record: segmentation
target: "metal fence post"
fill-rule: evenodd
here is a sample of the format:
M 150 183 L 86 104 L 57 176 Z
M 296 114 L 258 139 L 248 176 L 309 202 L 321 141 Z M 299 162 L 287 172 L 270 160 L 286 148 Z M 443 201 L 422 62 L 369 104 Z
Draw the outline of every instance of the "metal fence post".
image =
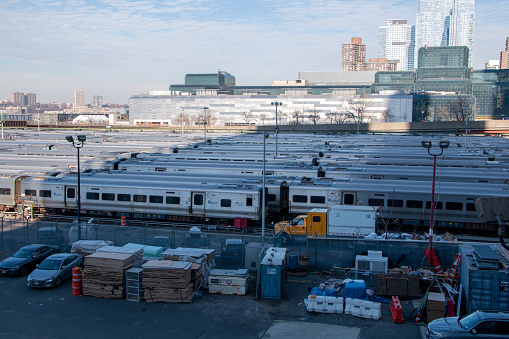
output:
M 0 251 L 3 252 L 4 250 L 4 217 L 2 214 L 1 221 L 1 246 Z

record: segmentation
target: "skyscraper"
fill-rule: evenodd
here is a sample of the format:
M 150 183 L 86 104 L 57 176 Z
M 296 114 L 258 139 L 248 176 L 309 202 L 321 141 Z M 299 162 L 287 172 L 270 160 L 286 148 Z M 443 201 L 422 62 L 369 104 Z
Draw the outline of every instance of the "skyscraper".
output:
M 12 102 L 19 106 L 27 105 L 31 106 L 36 105 L 37 101 L 36 100 L 36 94 L 34 93 L 30 93 L 12 92 L 11 95 L 11 102 Z
M 80 89 L 81 90 L 75 90 L 75 101 L 74 106 L 75 108 L 80 107 L 86 107 L 86 93 L 85 91 Z
M 474 14 L 475 0 L 420 0 L 418 10 L 416 24 L 415 51 L 426 46 L 432 47 L 447 46 L 467 46 L 469 49 L 469 65 L 472 65 L 474 26 L 475 15 Z M 417 66 L 417 57 L 415 61 L 415 66 Z
M 388 20 L 386 26 L 379 27 L 379 58 L 384 58 L 392 62 L 396 62 L 398 71 L 411 70 L 414 68 L 415 29 L 415 27 L 407 24 L 407 20 Z
M 507 37 L 506 40 L 506 44 L 505 51 L 502 51 L 500 55 L 500 69 L 509 69 L 509 37 Z
M 366 45 L 362 44 L 362 38 L 356 37 L 351 38 L 351 43 L 342 43 L 342 62 L 341 71 L 357 71 L 361 70 L 362 66 L 365 62 L 366 50 Z

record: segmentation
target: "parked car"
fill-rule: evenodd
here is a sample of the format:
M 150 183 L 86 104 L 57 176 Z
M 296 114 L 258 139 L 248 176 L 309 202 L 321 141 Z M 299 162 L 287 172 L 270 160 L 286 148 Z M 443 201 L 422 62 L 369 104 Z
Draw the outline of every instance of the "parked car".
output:
M 151 241 L 150 245 L 153 246 L 163 247 L 163 251 L 167 250 L 167 249 L 172 247 L 170 238 L 165 236 L 154 236 Z
M 226 239 L 225 244 L 222 249 L 221 256 L 221 262 L 223 266 L 226 266 L 238 268 L 243 268 L 245 265 L 244 259 L 245 257 L 245 249 L 244 244 L 242 239 Z
M 198 227 L 194 226 L 189 229 L 189 230 L 186 236 L 185 241 L 185 247 L 188 248 L 202 248 L 204 249 L 209 248 L 209 244 L 207 239 L 205 235 L 201 233 L 201 231 Z
M 59 246 L 53 245 L 33 244 L 21 248 L 10 257 L 0 262 L 0 271 L 2 275 L 25 275 L 35 269 L 36 265 L 42 262 L 46 258 L 51 255 L 60 252 Z
M 65 240 L 62 231 L 58 227 L 54 226 L 50 226 L 48 227 L 43 227 L 39 228 L 36 237 L 36 242 L 41 244 L 56 245 L 63 248 L 66 246 Z
M 509 338 L 509 311 L 489 310 L 480 310 L 461 318 L 457 317 L 450 317 L 437 319 L 430 322 L 427 327 L 426 337 L 431 339 L 438 338 Z
M 73 267 L 82 267 L 84 260 L 82 254 L 72 253 L 58 253 L 50 256 L 43 260 L 31 274 L 27 277 L 27 285 L 30 287 L 44 288 L 59 287 L 63 281 L 71 277 Z

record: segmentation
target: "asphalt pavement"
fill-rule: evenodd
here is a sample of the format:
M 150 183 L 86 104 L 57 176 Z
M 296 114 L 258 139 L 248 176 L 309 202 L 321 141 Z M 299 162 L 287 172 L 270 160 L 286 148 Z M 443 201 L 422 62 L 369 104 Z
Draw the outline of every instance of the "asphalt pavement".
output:
M 202 291 L 189 303 L 159 303 L 137 302 L 115 299 L 104 299 L 85 296 L 72 296 L 71 280 L 64 282 L 60 288 L 47 290 L 31 289 L 26 286 L 26 277 L 0 276 L 0 338 L 98 338 L 200 338 L 310 338 L 314 339 L 335 337 L 348 338 L 420 338 L 422 329 L 406 319 L 414 307 L 412 301 L 401 301 L 405 322 L 401 324 L 393 324 L 389 304 L 382 304 L 382 316 L 380 320 L 366 319 L 344 314 L 325 314 L 305 311 L 304 302 L 310 288 L 316 286 L 328 278 L 310 273 L 304 277 L 289 276 L 282 300 L 255 300 L 256 276 L 250 276 L 249 289 L 247 296 L 218 295 Z M 0 259 L 7 257 L 11 253 L 0 253 Z

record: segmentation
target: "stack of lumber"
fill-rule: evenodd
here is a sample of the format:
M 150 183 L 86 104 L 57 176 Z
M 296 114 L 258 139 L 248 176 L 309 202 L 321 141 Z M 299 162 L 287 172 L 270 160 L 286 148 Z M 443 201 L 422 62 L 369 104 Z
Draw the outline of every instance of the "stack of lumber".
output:
M 125 297 L 125 272 L 133 266 L 133 254 L 121 253 L 100 252 L 91 254 L 85 257 L 84 268 L 82 277 L 83 295 L 105 298 L 116 298 L 120 299 Z
M 192 275 L 192 263 L 186 262 L 166 260 L 154 260 L 143 263 L 143 273 L 142 282 L 144 293 L 144 297 L 147 302 L 190 302 L 194 296 L 194 286 L 191 281 Z
M 168 249 L 162 253 L 163 259 L 167 260 L 180 261 L 195 263 L 200 265 L 200 272 L 193 275 L 192 281 L 194 286 L 195 291 L 203 284 L 208 285 L 208 277 L 210 272 L 215 266 L 214 260 L 215 250 L 211 249 L 185 248 L 180 247 L 176 249 Z M 191 269 L 197 270 L 199 268 L 194 264 Z
M 106 246 L 98 249 L 97 252 L 108 252 L 117 253 L 132 254 L 133 256 L 133 266 L 139 268 L 141 267 L 144 261 L 144 252 L 142 248 L 130 248 L 126 247 L 110 246 Z
M 84 256 L 86 256 L 97 252 L 97 250 L 105 246 L 110 246 L 114 243 L 112 241 L 94 240 L 80 240 L 73 243 L 71 249 L 71 253 L 76 253 L 81 254 Z

